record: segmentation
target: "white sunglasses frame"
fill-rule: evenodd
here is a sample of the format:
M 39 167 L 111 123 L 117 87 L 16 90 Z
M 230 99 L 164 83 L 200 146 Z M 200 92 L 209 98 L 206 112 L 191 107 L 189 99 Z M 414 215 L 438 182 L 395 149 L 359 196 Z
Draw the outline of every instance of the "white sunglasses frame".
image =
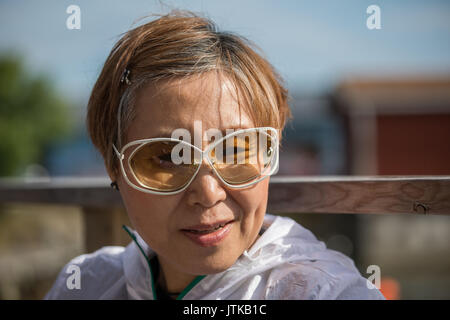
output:
M 279 148 L 278 131 L 272 127 L 255 127 L 257 128 L 242 129 L 231 133 L 208 145 L 204 151 L 194 145 L 182 140 L 171 138 L 151 138 L 132 141 L 123 146 L 120 153 L 113 143 L 113 148 L 119 160 L 122 174 L 124 177 L 128 185 L 135 189 L 145 193 L 163 195 L 173 195 L 182 192 L 188 188 L 197 175 L 203 163 L 203 158 L 206 158 L 209 165 L 217 177 L 227 186 L 234 189 L 240 189 L 249 187 L 265 179 L 278 171 L 279 155 Z M 178 142 L 194 148 L 196 150 L 201 154 L 200 164 L 191 178 L 182 188 L 172 191 L 158 191 L 150 189 L 147 187 L 143 188 L 132 183 L 129 179 L 126 173 L 123 162 L 125 157 L 124 153 L 129 147 L 140 144 L 140 146 L 133 150 L 128 159 L 128 166 L 136 181 L 142 186 L 144 186 L 135 175 L 130 162 L 135 152 L 148 143 L 157 141 L 165 141 Z M 239 185 L 233 185 L 226 182 L 220 175 L 214 167 L 214 165 L 208 154 L 213 148 L 225 140 L 238 134 L 256 131 L 265 133 L 265 130 L 271 131 L 274 134 L 270 136 L 273 139 L 272 144 L 275 149 L 275 162 L 268 174 L 261 176 L 250 182 Z

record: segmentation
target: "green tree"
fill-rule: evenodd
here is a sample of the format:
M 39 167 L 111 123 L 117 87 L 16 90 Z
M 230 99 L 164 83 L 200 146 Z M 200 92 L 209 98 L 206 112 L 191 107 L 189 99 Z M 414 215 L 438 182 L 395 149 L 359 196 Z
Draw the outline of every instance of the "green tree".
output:
M 33 75 L 26 71 L 22 59 L 12 55 L 2 55 L 0 59 L 0 176 L 10 176 L 20 174 L 29 163 L 42 163 L 45 148 L 54 142 L 67 136 L 71 131 L 72 125 L 69 114 L 69 103 L 58 94 L 48 79 L 42 74 Z

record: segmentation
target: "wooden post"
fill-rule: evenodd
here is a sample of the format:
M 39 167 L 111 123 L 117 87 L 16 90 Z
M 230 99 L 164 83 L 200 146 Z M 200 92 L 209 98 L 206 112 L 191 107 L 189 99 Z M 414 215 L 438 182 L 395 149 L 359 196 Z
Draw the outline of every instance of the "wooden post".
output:
M 131 227 L 131 225 L 127 216 L 124 208 L 118 207 L 99 207 L 87 206 L 82 208 L 84 217 L 84 228 L 85 248 L 86 252 L 92 252 L 104 246 L 109 246 L 113 245 L 126 246 L 131 240 L 130 238 L 122 228 L 123 223 L 124 224 Z

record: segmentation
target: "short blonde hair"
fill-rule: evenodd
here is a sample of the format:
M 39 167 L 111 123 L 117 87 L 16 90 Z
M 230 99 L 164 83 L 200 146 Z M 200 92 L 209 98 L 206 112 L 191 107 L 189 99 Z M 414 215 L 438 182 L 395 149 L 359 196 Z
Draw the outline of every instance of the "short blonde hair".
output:
M 242 105 L 257 126 L 271 126 L 282 131 L 288 118 L 292 117 L 288 102 L 288 92 L 282 84 L 282 80 L 268 61 L 255 51 L 254 46 L 246 39 L 233 33 L 218 31 L 214 23 L 210 20 L 187 11 L 174 11 L 155 20 L 137 27 L 125 33 L 112 49 L 94 86 L 89 100 L 86 120 L 88 132 L 94 145 L 100 152 L 104 159 L 106 168 L 109 174 L 116 177 L 119 172 L 119 166 L 114 155 L 112 145 L 116 144 L 120 149 L 120 143 L 135 114 L 133 106 L 136 93 L 144 84 L 170 78 L 187 76 L 215 70 L 224 74 L 233 82 L 244 101 Z M 126 81 L 123 81 L 127 69 L 129 73 Z M 119 122 L 119 118 L 122 127 L 118 128 Z

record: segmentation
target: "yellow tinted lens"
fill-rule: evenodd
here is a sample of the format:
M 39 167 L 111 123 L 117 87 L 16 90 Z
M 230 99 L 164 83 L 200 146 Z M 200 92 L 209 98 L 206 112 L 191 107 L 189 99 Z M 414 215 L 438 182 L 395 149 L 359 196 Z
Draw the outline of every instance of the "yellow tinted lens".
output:
M 271 150 L 272 145 L 270 135 L 260 132 L 249 132 L 236 135 L 228 138 L 220 144 L 213 148 L 210 154 L 214 167 L 223 180 L 232 185 L 240 185 L 254 180 L 264 174 L 269 162 L 267 157 L 273 157 Z
M 141 185 L 150 189 L 161 191 L 174 191 L 180 189 L 187 184 L 199 166 L 194 161 L 194 155 L 195 151 L 192 147 L 175 141 L 156 141 L 141 146 L 132 156 L 130 160 L 130 165 L 135 177 Z M 176 152 L 172 153 L 175 147 Z

